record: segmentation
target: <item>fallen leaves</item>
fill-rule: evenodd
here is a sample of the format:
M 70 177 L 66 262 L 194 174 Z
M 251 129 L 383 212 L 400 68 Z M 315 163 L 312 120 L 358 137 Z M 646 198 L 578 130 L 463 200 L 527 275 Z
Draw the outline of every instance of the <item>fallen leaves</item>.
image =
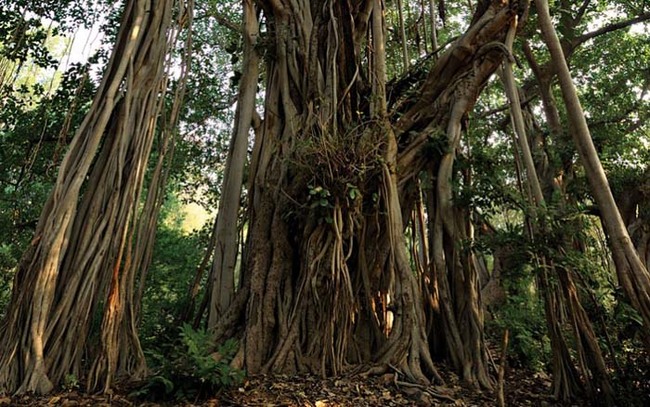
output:
M 20 395 L 11 398 L 7 397 L 0 398 L 0 406 L 42 406 L 49 407 L 51 406 L 64 407 L 133 407 L 137 405 L 132 401 L 123 396 L 110 394 L 102 395 L 88 395 L 74 391 L 70 391 L 48 396 L 36 396 L 29 394 Z
M 381 369 L 369 373 L 330 378 L 311 375 L 287 376 L 256 376 L 247 378 L 240 386 L 224 391 L 208 400 L 169 401 L 161 404 L 132 399 L 121 395 L 130 393 L 128 389 L 117 389 L 114 394 L 102 395 L 88 395 L 73 391 L 40 397 L 24 395 L 11 398 L 0 394 L 0 406 L 32 406 L 83 407 L 88 406 L 137 407 L 177 406 L 218 407 L 235 406 L 258 407 L 317 407 L 438 406 L 495 406 L 495 395 L 487 391 L 481 392 L 463 386 L 457 375 L 448 371 L 441 371 L 446 382 L 445 386 L 423 385 L 410 383 L 397 372 Z M 555 406 L 549 391 L 550 378 L 546 375 L 523 370 L 512 369 L 507 372 L 505 383 L 506 405 L 521 406 L 532 405 Z
M 352 376 L 326 379 L 316 376 L 262 376 L 251 378 L 246 388 L 240 388 L 236 391 L 223 395 L 228 398 L 223 405 L 234 406 L 266 406 L 270 407 L 281 406 L 328 407 L 351 406 L 357 407 L 376 406 L 410 406 L 455 405 L 453 404 L 435 404 L 441 402 L 420 389 L 416 389 L 418 394 L 411 394 L 395 384 L 397 380 L 395 374 L 386 374 L 379 376 Z

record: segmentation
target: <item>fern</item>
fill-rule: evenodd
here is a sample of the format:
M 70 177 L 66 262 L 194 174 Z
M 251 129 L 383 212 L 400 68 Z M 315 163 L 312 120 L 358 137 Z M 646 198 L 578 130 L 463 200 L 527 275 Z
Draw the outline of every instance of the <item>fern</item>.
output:
M 233 386 L 241 383 L 245 377 L 245 371 L 231 367 L 230 364 L 238 348 L 238 342 L 232 338 L 217 347 L 210 334 L 204 330 L 195 330 L 188 324 L 184 324 L 180 329 L 178 345 L 170 347 L 169 356 L 157 352 L 149 353 L 150 360 L 161 364 L 157 374 L 150 377 L 144 386 L 132 393 L 133 396 L 143 397 L 162 396 L 166 398 L 172 397 L 179 399 L 207 395 L 224 388 Z

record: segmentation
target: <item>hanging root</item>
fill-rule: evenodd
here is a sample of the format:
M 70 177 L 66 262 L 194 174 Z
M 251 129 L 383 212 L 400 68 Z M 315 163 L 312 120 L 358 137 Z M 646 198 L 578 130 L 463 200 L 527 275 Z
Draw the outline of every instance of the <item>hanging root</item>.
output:
M 387 265 L 387 273 L 394 273 L 391 279 L 395 283 L 389 290 L 395 299 L 394 322 L 387 341 L 384 347 L 380 352 L 379 363 L 391 363 L 399 367 L 409 381 L 425 384 L 430 382 L 429 378 L 432 377 L 440 384 L 444 383 L 433 363 L 430 353 L 425 329 L 426 325 L 420 287 L 410 268 L 403 231 L 403 224 L 396 183 L 387 166 L 384 164 L 382 188 L 386 204 L 386 234 L 389 240 L 389 249 Z

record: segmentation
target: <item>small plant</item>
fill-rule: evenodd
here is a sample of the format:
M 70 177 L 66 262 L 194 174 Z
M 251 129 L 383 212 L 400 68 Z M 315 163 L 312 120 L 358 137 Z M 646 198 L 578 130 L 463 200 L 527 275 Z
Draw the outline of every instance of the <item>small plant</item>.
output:
M 216 352 L 211 352 L 214 347 L 210 334 L 203 330 L 194 330 L 190 325 L 186 324 L 181 328 L 181 338 L 183 343 L 187 349 L 186 357 L 190 363 L 190 372 L 192 377 L 196 380 L 202 383 L 208 383 L 214 387 L 226 387 L 241 383 L 244 377 L 244 372 L 240 370 L 231 368 L 229 364 L 236 352 L 238 344 L 236 340 L 230 339 L 225 342 L 217 348 Z
M 79 388 L 79 381 L 75 374 L 66 374 L 64 378 L 63 385 L 63 389 L 67 391 L 71 391 L 75 390 Z
M 200 397 L 217 391 L 224 388 L 236 385 L 242 382 L 245 376 L 245 371 L 231 367 L 230 364 L 238 348 L 238 343 L 233 338 L 216 347 L 210 334 L 204 330 L 195 330 L 189 324 L 185 324 L 181 327 L 176 346 L 170 345 L 168 355 L 158 352 L 149 352 L 149 357 L 152 365 L 158 365 L 157 373 L 149 378 L 144 386 L 132 393 L 132 396 L 182 399 Z
M 329 190 L 320 186 L 314 186 L 308 184 L 309 194 L 310 209 L 320 211 L 321 216 L 319 218 L 320 222 L 324 221 L 329 224 L 333 224 L 333 219 L 331 215 L 330 210 L 334 207 L 332 203 L 332 195 Z
M 359 189 L 356 185 L 349 183 L 346 184 L 349 198 L 353 201 L 362 196 L 362 195 Z
M 330 200 L 331 194 L 329 190 L 324 188 L 320 186 L 315 186 L 309 185 L 309 194 L 311 205 L 310 203 L 310 208 L 314 209 L 315 208 L 322 207 L 326 208 L 331 206 Z

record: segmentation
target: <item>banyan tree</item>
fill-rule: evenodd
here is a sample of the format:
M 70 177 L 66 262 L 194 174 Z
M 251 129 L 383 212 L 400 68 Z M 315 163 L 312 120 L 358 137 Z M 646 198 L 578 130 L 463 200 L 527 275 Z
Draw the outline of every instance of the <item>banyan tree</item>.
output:
M 136 323 L 137 281 L 141 270 L 146 268 L 153 239 L 149 221 L 159 204 L 159 185 L 166 155 L 170 149 L 170 138 L 178 103 L 171 113 L 163 115 L 169 75 L 169 52 L 177 39 L 179 31 L 192 14 L 192 2 L 174 1 L 129 0 L 125 4 L 113 51 L 94 99 L 61 164 L 57 180 L 40 217 L 34 238 L 22 258 L 16 274 L 13 293 L 6 318 L 2 323 L 0 345 L 0 391 L 12 393 L 46 393 L 62 383 L 66 376 L 87 377 L 88 390 L 107 390 L 117 376 L 142 377 L 145 373 L 145 360 L 138 340 Z M 157 137 L 159 155 L 149 187 L 147 204 L 141 206 L 144 178 L 154 141 Z M 101 315 L 100 342 L 89 351 L 86 342 L 91 332 L 91 321 L 97 315 Z
M 515 131 L 531 207 L 544 208 L 544 188 L 566 188 L 538 178 L 537 169 L 545 170 L 536 144 L 527 137 L 521 109 L 524 104 L 509 67 L 513 63 L 512 38 L 527 31 L 528 2 L 477 2 L 466 32 L 441 47 L 437 42 L 435 17 L 431 20 L 432 32 L 427 38 L 429 52 L 414 62 L 409 59 L 400 4 L 399 13 L 403 74 L 387 82 L 386 5 L 381 1 L 276 1 L 244 1 L 244 59 L 235 125 L 228 158 L 225 184 L 215 227 L 214 260 L 210 275 L 208 325 L 218 340 L 235 335 L 241 339 L 237 361 L 252 373 L 283 373 L 306 372 L 335 375 L 360 365 L 387 366 L 415 382 L 442 381 L 433 361 L 445 357 L 469 385 L 490 389 L 494 384 L 488 371 L 478 270 L 484 266 L 471 248 L 475 235 L 472 210 L 459 203 L 455 184 L 471 184 L 472 173 L 456 164 L 473 107 L 489 80 L 497 75 L 505 82 Z M 554 395 L 566 400 L 585 390 L 589 396 L 611 402 L 612 391 L 605 362 L 591 322 L 577 294 L 574 272 L 541 255 L 534 256 L 541 271 L 537 286 L 542 292 L 553 350 Z M 608 234 L 620 280 L 632 304 L 645 319 L 648 272 L 640 261 L 616 208 L 586 126 L 580 123 L 580 111 L 566 66 L 542 0 L 535 11 L 553 59 L 543 69 L 541 93 L 558 74 L 574 139 Z M 246 233 L 238 279 L 235 272 L 239 240 L 236 219 L 243 181 L 247 189 Z M 566 54 L 589 38 L 632 24 L 632 20 L 587 34 L 564 46 Z M 543 215 L 532 209 L 529 239 L 545 233 Z M 264 102 L 257 117 L 254 86 L 259 82 L 264 85 Z M 252 156 L 247 164 L 244 150 L 251 127 L 255 135 Z M 550 124 L 560 126 L 554 99 L 547 111 Z M 570 235 L 557 244 L 572 244 Z M 635 281 L 638 292 L 625 283 Z M 532 69 L 540 70 L 531 56 Z M 248 164 L 248 179 L 243 179 Z
M 357 1 L 244 1 L 246 56 L 228 169 L 245 163 L 233 153 L 252 125 L 255 91 L 258 68 L 264 73 L 265 99 L 248 171 L 248 231 L 238 292 L 232 298 L 234 261 L 219 263 L 237 249 L 236 238 L 216 247 L 210 323 L 218 339 L 231 334 L 244 324 L 240 356 L 248 372 L 310 372 L 335 375 L 361 364 L 394 365 L 407 379 L 419 382 L 442 381 L 433 362 L 435 357 L 446 356 L 469 384 L 489 389 L 493 384 L 488 372 L 475 256 L 460 244 L 473 236 L 468 210 L 454 205 L 454 164 L 468 116 L 487 81 L 509 56 L 503 44 L 507 33 L 526 17 L 526 2 L 479 2 L 466 32 L 444 48 L 434 47 L 423 63 L 413 66 L 399 79 L 387 83 L 385 4 L 379 0 Z M 216 225 L 229 221 L 223 203 L 233 196 L 238 203 L 240 189 L 225 189 Z M 404 230 L 412 222 L 418 233 L 418 250 L 409 251 Z M 423 174 L 427 174 L 427 218 L 411 215 L 423 211 Z M 436 143 L 445 146 L 437 150 L 430 146 Z M 417 258 L 419 267 L 411 267 Z
M 525 206 L 524 225 L 528 246 L 540 250 L 524 254 L 536 265 L 535 288 L 543 301 L 553 367 L 553 391 L 558 398 L 569 399 L 582 392 L 606 402 L 614 402 L 609 372 L 591 317 L 583 305 L 578 274 L 569 263 L 556 260 L 565 247 L 585 247 L 578 237 L 562 232 L 549 242 L 551 216 L 547 204 L 574 209 L 563 176 L 579 163 L 571 158 L 559 169 L 545 155 L 545 136 L 575 146 L 607 237 L 621 290 L 643 322 L 646 342 L 650 344 L 650 286 L 647 219 L 637 208 L 647 204 L 647 184 L 630 196 L 611 191 L 590 134 L 567 64 L 577 47 L 595 37 L 642 20 L 634 19 L 586 35 L 577 33 L 589 1 L 580 7 L 574 19 L 563 20 L 563 44 L 552 27 L 547 1 L 480 0 L 472 6 L 463 34 L 439 44 L 438 24 L 445 21 L 445 2 L 419 1 L 418 40 L 407 42 L 405 16 L 413 2 L 373 0 L 242 0 L 242 27 L 226 22 L 243 40 L 243 63 L 237 75 L 239 91 L 211 248 L 212 260 L 204 300 L 195 322 L 205 321 L 216 343 L 235 337 L 240 345 L 233 363 L 251 374 L 313 373 L 328 376 L 350 372 L 394 370 L 402 380 L 423 384 L 446 382 L 435 366 L 443 359 L 474 389 L 492 389 L 495 384 L 486 346 L 481 276 L 486 276 L 486 262 L 475 246 L 477 233 L 492 233 L 476 209 L 462 200 L 460 189 L 471 186 L 475 175 L 467 160 L 473 109 L 488 86 L 496 81 L 502 82 L 513 132 L 513 167 Z M 171 55 L 179 32 L 191 21 L 192 1 L 127 0 L 113 52 L 90 110 L 72 141 L 31 243 L 19 265 L 0 343 L 0 392 L 48 392 L 69 374 L 87 378 L 87 389 L 108 391 L 116 377 L 141 378 L 147 372 L 137 334 L 138 317 L 165 180 L 187 65 Z M 533 77 L 526 83 L 517 83 L 514 73 L 516 37 Z M 512 263 L 510 246 L 495 251 L 493 271 Z M 183 319 L 190 316 L 202 277 L 199 269 Z M 527 40 L 533 37 L 545 54 L 540 63 Z M 180 76 L 173 99 L 167 95 L 170 75 Z M 536 96 L 542 100 L 537 113 L 528 103 Z M 158 163 L 148 164 L 155 141 Z M 100 314 L 102 324 L 93 331 L 91 320 Z M 99 339 L 96 347 L 85 343 L 90 334 Z M 539 132 L 541 115 L 551 131 Z M 396 46 L 387 40 L 389 33 L 402 41 Z

